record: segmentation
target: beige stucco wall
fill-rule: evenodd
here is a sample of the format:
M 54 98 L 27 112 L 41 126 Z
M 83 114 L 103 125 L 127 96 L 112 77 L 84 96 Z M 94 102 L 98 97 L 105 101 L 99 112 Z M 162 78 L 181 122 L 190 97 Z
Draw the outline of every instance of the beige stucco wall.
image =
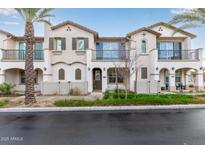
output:
M 139 81 L 142 80 L 142 81 L 149 80 L 151 69 L 151 67 L 153 63 L 154 62 L 150 61 L 150 56 L 155 48 L 156 48 L 156 42 L 157 40 L 156 35 L 155 35 L 151 33 L 146 31 L 142 31 L 142 32 L 137 33 L 131 36 L 131 40 L 133 40 L 134 41 L 130 41 L 130 45 L 133 51 L 134 50 L 135 50 L 138 58 L 137 58 L 136 62 L 137 64 L 138 76 L 137 78 Z M 148 77 L 147 79 L 141 79 L 141 71 L 141 67 L 147 67 Z M 141 53 L 141 44 L 142 40 L 145 40 L 147 44 L 147 53 L 145 54 Z
M 66 50 L 59 52 L 52 53 L 51 58 L 52 65 L 53 64 L 59 62 L 64 62 L 70 64 L 74 62 L 79 62 L 86 63 L 86 51 L 83 55 L 82 53 L 80 54 L 73 50 L 72 49 L 72 38 L 81 37 L 87 37 L 89 40 L 89 48 L 94 49 L 95 45 L 94 40 L 94 36 L 93 34 L 78 28 L 71 25 L 67 25 L 54 30 L 51 30 L 49 26 L 47 25 L 45 25 L 45 48 L 48 49 L 49 47 L 49 37 L 65 37 L 66 39 Z M 70 27 L 71 31 L 67 31 L 68 26 Z

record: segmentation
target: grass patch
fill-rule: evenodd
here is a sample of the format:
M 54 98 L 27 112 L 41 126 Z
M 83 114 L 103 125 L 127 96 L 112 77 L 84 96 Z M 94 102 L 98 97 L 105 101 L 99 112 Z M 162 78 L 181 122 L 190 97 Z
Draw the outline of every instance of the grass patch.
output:
M 7 100 L 0 100 L 0 108 L 6 106 L 7 105 L 9 101 Z
M 109 106 L 128 105 L 160 105 L 179 104 L 201 104 L 205 103 L 205 99 L 198 99 L 198 96 L 193 95 L 173 94 L 129 94 L 127 101 L 124 97 L 123 93 L 120 94 L 120 98 L 119 95 L 115 96 L 116 94 L 114 93 L 109 96 L 110 97 L 107 96 L 102 99 L 92 100 L 76 100 L 70 99 L 58 100 L 53 103 L 57 106 L 103 106 Z

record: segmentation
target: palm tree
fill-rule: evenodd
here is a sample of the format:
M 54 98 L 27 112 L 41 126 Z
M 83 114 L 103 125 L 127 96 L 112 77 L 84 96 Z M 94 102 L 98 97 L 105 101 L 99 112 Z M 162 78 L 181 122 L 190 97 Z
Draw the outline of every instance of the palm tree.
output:
M 169 23 L 171 24 L 175 24 L 182 23 L 182 26 L 180 28 L 184 29 L 191 28 L 201 27 L 205 26 L 205 8 L 198 8 L 194 9 L 188 9 L 186 10 L 182 13 L 176 15 Z
M 50 25 L 51 23 L 46 19 L 49 17 L 53 17 L 52 13 L 51 15 L 50 13 L 52 9 L 48 8 L 16 8 L 15 10 L 24 18 L 25 24 L 25 30 L 24 39 L 26 46 L 25 65 L 25 104 L 29 104 L 31 105 L 35 103 L 36 103 L 35 95 L 34 90 L 34 75 L 33 56 L 33 45 L 35 42 L 34 32 L 34 28 L 33 23 L 38 22 L 42 22 L 46 23 Z

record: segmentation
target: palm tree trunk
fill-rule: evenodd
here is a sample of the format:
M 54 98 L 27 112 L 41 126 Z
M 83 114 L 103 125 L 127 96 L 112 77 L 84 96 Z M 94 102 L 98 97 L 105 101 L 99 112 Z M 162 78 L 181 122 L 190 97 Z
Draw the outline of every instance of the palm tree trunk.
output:
M 25 67 L 25 87 L 25 104 L 32 104 L 36 103 L 35 95 L 34 90 L 34 73 L 33 56 L 33 45 L 35 41 L 34 34 L 34 28 L 32 22 L 26 22 L 25 28 L 25 32 L 24 39 L 26 44 Z

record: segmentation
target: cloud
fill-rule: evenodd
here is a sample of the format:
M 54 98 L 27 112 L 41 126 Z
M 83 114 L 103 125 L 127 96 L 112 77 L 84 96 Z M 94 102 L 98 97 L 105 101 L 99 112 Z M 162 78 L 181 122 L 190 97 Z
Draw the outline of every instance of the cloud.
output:
M 16 10 L 11 8 L 6 8 L 8 9 L 3 8 L 1 9 L 0 10 L 0 14 L 8 16 L 15 15 L 17 14 Z
M 186 12 L 188 12 L 193 9 L 189 8 L 184 8 L 186 9 L 180 8 L 182 9 L 171 9 L 170 13 L 171 11 L 171 14 L 177 15 L 178 14 L 182 14 Z
M 2 24 L 7 25 L 19 25 L 20 23 L 19 22 L 11 21 L 5 21 L 1 22 Z

